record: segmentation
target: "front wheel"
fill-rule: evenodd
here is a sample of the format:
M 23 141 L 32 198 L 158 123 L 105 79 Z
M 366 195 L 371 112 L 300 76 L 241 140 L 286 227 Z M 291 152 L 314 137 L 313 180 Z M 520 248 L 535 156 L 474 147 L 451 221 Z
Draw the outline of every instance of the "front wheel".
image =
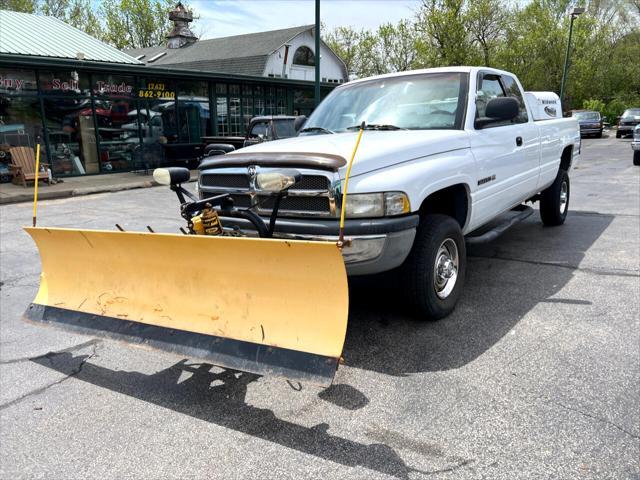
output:
M 640 150 L 636 150 L 635 152 L 634 150 L 633 163 L 634 165 L 639 166 L 640 166 Z
M 616 133 L 616 137 L 617 139 L 621 138 L 622 134 L 620 131 L 617 131 Z
M 405 261 L 401 270 L 406 289 L 408 300 L 419 314 L 427 319 L 436 320 L 446 316 L 454 310 L 462 291 L 466 268 L 466 252 L 464 239 L 458 222 L 446 215 L 433 214 L 424 216 L 421 220 L 411 252 Z
M 547 226 L 557 226 L 563 224 L 566 218 L 568 211 L 570 195 L 570 183 L 568 174 L 566 170 L 560 169 L 553 184 L 540 193 L 540 215 L 543 223 Z

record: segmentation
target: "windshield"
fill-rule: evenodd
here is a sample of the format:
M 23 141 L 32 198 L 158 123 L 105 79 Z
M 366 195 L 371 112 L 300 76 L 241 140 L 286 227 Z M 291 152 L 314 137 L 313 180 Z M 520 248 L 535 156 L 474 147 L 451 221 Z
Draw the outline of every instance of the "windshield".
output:
M 640 116 L 640 109 L 632 108 L 634 109 L 628 109 L 623 113 L 622 117 L 629 117 Z
M 368 124 L 381 125 L 390 125 L 405 129 L 461 129 L 466 98 L 466 73 L 434 73 L 428 74 L 378 79 L 337 88 L 318 106 L 304 126 L 306 130 L 321 129 L 329 133 L 342 132 L 364 121 Z
M 574 112 L 573 116 L 577 118 L 578 120 L 589 121 L 596 121 L 596 122 L 600 120 L 600 114 L 597 112 Z

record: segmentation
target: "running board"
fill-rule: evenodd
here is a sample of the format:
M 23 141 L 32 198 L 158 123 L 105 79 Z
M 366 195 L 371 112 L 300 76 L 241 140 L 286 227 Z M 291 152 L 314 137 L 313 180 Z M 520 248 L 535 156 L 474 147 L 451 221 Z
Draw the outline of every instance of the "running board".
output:
M 510 210 L 513 212 L 517 212 L 517 214 L 508 218 L 483 234 L 476 236 L 468 236 L 464 238 L 467 245 L 474 245 L 481 244 L 493 241 L 514 225 L 529 217 L 534 211 L 532 207 L 522 204 Z

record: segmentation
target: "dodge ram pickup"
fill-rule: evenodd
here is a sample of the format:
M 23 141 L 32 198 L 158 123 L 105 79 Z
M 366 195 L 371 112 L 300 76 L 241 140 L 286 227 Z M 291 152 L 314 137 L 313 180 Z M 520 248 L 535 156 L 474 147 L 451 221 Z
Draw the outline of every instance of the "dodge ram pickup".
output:
M 484 67 L 449 67 L 397 73 L 356 80 L 337 87 L 316 109 L 296 137 L 255 145 L 201 162 L 198 188 L 201 199 L 219 193 L 230 193 L 236 205 L 248 207 L 267 220 L 274 205 L 270 197 L 262 195 L 255 180 L 257 173 L 283 167 L 296 169 L 303 175 L 280 202 L 274 237 L 336 241 L 338 234 L 340 210 L 346 167 L 362 121 L 366 127 L 352 168 L 347 199 L 345 232 L 351 243 L 342 252 L 349 275 L 366 275 L 399 269 L 409 300 L 422 317 L 436 319 L 452 312 L 462 292 L 466 263 L 466 242 L 479 237 L 496 238 L 481 232 L 510 210 L 523 213 L 525 202 L 539 201 L 542 222 L 550 227 L 562 224 L 567 216 L 570 192 L 569 171 L 580 153 L 580 131 L 576 118 L 563 118 L 558 96 L 548 92 L 524 92 L 517 78 L 512 73 Z M 241 219 L 221 217 L 224 228 L 246 230 L 252 227 Z

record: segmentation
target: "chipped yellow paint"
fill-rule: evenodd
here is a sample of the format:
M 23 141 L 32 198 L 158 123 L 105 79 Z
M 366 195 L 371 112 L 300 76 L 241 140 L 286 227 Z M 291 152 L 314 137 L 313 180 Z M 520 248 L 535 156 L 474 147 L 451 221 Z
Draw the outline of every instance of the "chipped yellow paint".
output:
M 346 272 L 340 249 L 333 243 L 228 237 L 190 236 L 170 234 L 26 227 L 38 247 L 42 263 L 41 284 L 34 303 L 119 319 L 229 338 L 338 358 L 341 354 L 345 338 L 348 313 L 348 293 Z

